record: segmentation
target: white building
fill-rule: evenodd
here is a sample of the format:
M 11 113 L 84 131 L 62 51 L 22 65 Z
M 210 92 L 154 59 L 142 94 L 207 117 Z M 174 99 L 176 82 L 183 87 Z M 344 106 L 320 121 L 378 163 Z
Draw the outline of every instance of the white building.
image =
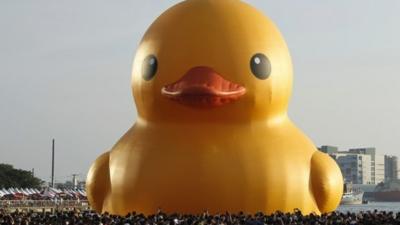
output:
M 341 170 L 346 182 L 351 182 L 354 184 L 377 184 L 385 180 L 385 156 L 376 154 L 376 148 L 361 148 L 351 149 L 348 151 L 338 151 L 338 148 L 334 146 L 321 146 L 319 149 L 323 152 L 328 153 L 331 157 L 335 159 L 341 169 Z
M 372 147 L 368 148 L 361 148 L 351 149 L 350 148 L 349 153 L 363 154 L 372 156 L 371 157 L 371 183 L 373 184 L 377 184 L 384 181 L 385 179 L 385 157 L 382 155 L 377 155 L 376 153 L 376 149 Z
M 374 183 L 377 184 L 385 181 L 385 156 L 383 155 L 375 155 L 375 179 Z
M 371 173 L 371 156 L 363 154 L 344 154 L 338 153 L 336 155 L 336 160 L 338 164 L 341 169 L 345 182 L 350 182 L 354 184 L 372 184 Z

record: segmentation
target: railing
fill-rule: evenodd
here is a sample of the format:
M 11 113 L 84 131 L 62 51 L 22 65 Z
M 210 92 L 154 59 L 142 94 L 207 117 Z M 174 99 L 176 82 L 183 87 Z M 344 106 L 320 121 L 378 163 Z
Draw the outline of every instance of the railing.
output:
M 88 201 L 86 200 L 34 200 L 0 200 L 0 208 L 7 208 L 11 209 L 16 208 L 55 208 L 59 209 L 66 208 L 83 208 L 88 207 Z

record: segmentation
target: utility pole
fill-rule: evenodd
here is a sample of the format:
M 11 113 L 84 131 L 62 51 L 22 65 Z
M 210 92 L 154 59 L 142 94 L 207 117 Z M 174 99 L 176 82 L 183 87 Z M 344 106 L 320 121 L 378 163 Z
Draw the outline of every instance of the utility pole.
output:
M 51 176 L 51 187 L 54 188 L 54 169 L 55 153 L 55 139 L 52 139 L 52 161 Z

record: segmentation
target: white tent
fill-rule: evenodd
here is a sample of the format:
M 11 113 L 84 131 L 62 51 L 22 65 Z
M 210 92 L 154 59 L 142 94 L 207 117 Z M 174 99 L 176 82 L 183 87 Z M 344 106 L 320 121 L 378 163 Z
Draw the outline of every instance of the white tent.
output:
M 41 193 L 35 189 L 31 188 L 29 188 L 29 191 L 33 194 L 34 194 Z
M 62 192 L 61 190 L 54 188 L 50 188 L 50 191 L 56 194 L 58 194 Z
M 56 193 L 53 192 L 50 188 L 46 188 L 43 192 L 42 194 L 41 192 L 42 195 L 46 197 L 53 198 L 55 197 Z
M 33 194 L 36 194 L 41 193 L 36 189 L 30 188 L 30 189 Z
M 31 190 L 33 189 L 27 188 L 26 188 L 26 191 L 31 195 L 35 193 Z
M 3 188 L 2 191 L 2 192 L 6 194 L 6 195 L 11 194 L 7 189 Z
M 87 196 L 85 191 L 83 190 L 78 190 L 78 191 L 82 196 L 86 197 Z
M 30 193 L 26 191 L 28 190 L 24 189 L 21 188 L 21 192 L 25 195 L 30 195 Z
M 9 194 L 15 194 L 16 192 L 13 188 L 9 188 L 8 190 Z

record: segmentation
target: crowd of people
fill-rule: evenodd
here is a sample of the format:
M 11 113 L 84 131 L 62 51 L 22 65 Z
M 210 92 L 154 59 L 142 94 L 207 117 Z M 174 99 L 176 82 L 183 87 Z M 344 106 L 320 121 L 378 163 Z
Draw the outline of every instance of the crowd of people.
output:
M 320 225 L 351 225 L 355 224 L 376 225 L 400 225 L 400 213 L 371 211 L 355 213 L 342 213 L 336 212 L 320 215 L 313 214 L 309 215 L 303 215 L 300 211 L 296 210 L 292 213 L 286 213 L 278 212 L 268 215 L 261 213 L 251 215 L 243 213 L 232 214 L 226 213 L 215 215 L 211 215 L 206 212 L 199 215 L 175 214 L 166 214 L 162 212 L 146 216 L 142 214 L 131 213 L 123 217 L 111 215 L 107 213 L 102 214 L 98 214 L 92 211 L 80 211 L 76 210 L 70 211 L 61 211 L 52 213 L 48 212 L 44 213 L 15 211 L 10 213 L 0 209 L 0 225 L 135 225 L 231 225 Z

